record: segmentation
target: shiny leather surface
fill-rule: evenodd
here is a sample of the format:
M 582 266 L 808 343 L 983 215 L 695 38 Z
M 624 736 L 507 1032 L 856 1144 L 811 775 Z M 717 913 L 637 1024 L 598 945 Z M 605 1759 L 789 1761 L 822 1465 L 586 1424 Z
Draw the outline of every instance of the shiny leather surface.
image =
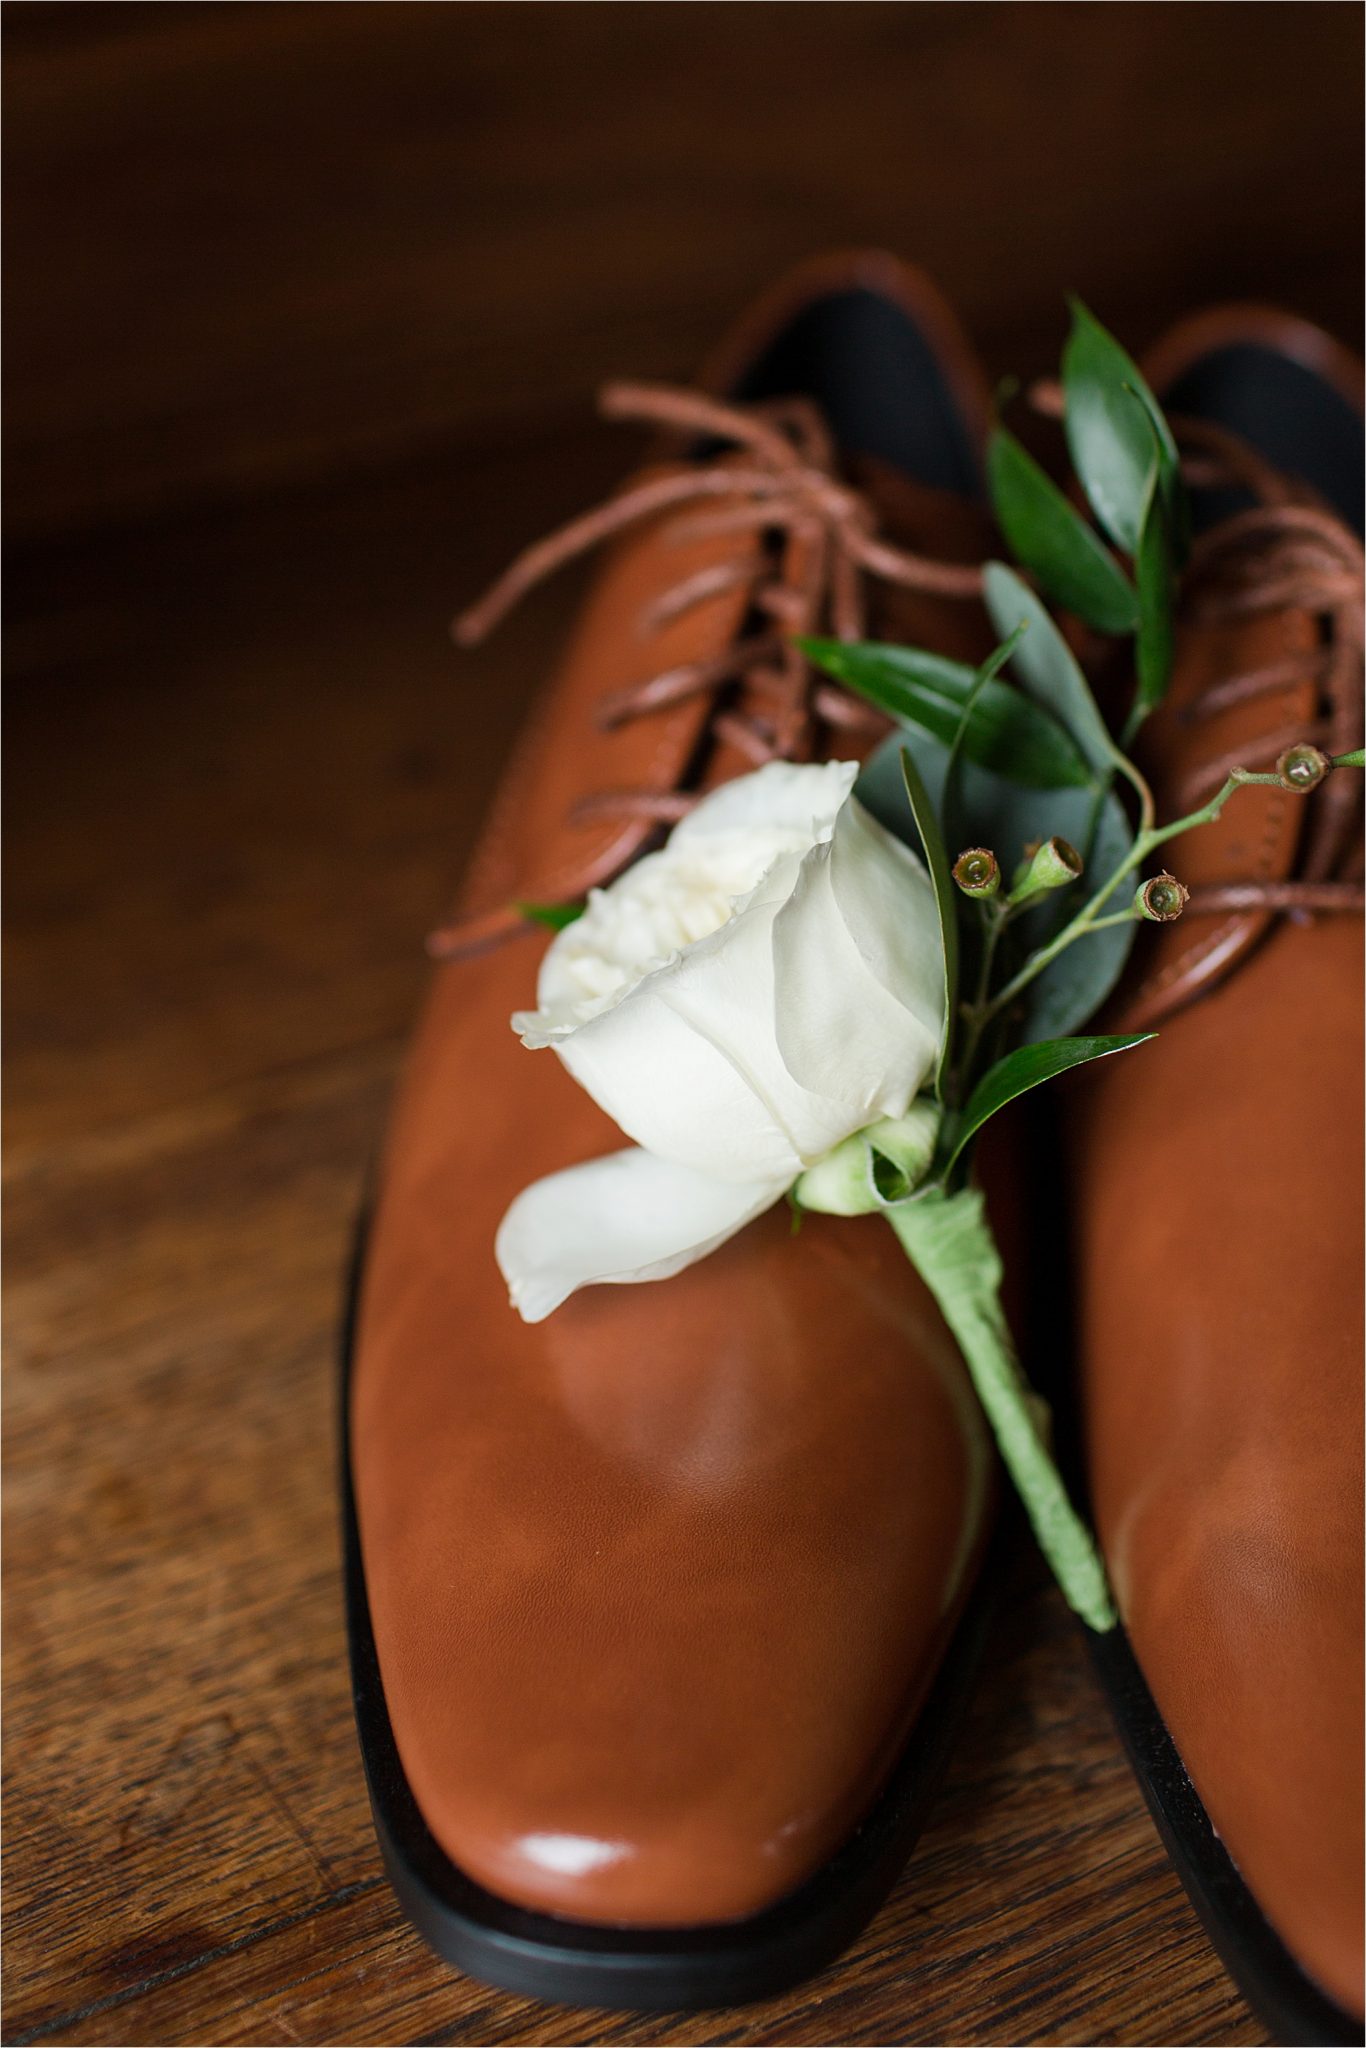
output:
M 589 793 L 641 786 L 667 788 L 681 779 L 707 724 L 707 699 L 695 696 L 663 711 L 607 729 L 596 714 L 607 694 L 628 689 L 644 678 L 720 652 L 738 632 L 747 600 L 744 590 L 722 593 L 669 622 L 647 623 L 650 602 L 665 588 L 699 572 L 752 555 L 759 544 L 751 537 L 690 534 L 691 513 L 662 517 L 642 533 L 620 541 L 590 590 L 563 661 L 513 753 L 461 892 L 460 913 L 474 936 L 507 934 L 522 922 L 509 907 L 515 899 L 551 904 L 572 899 L 625 867 L 656 828 L 648 818 L 577 815 L 575 802 Z M 662 463 L 643 474 L 666 476 L 670 466 Z
M 783 1207 L 701 1265 L 663 1284 L 591 1288 L 534 1328 L 512 1314 L 492 1254 L 494 1231 L 508 1200 L 531 1178 L 616 1146 L 620 1135 L 548 1054 L 526 1053 L 507 1023 L 533 990 L 541 937 L 523 932 L 440 968 L 409 1062 L 386 1147 L 363 1286 L 352 1404 L 354 1478 L 373 1625 L 391 1721 L 409 1783 L 438 1842 L 462 1869 L 507 1900 L 585 1920 L 651 1926 L 698 1924 L 753 1913 L 802 1881 L 859 1822 L 930 1684 L 984 1539 L 995 1466 L 955 1347 L 889 1231 L 873 1220 L 808 1219 L 796 1244 Z M 671 628 L 668 648 L 641 637 L 642 602 L 681 568 L 668 519 L 615 550 L 495 812 L 464 906 L 497 922 L 504 896 L 573 894 L 584 849 L 565 807 L 598 786 L 668 780 L 697 738 L 697 707 L 603 737 L 590 715 L 597 694 L 724 645 L 737 626 L 733 600 L 717 600 Z M 899 539 L 936 548 L 947 511 L 941 494 L 901 493 Z M 971 653 L 985 631 L 981 619 L 928 618 L 914 597 L 900 622 Z M 718 752 L 708 780 L 744 766 Z M 980 541 L 959 514 L 965 552 Z
M 1206 627 L 1185 632 L 1169 702 L 1144 739 L 1144 764 L 1166 817 L 1179 816 L 1209 799 L 1222 776 L 1212 785 L 1201 769 L 1214 759 L 1254 757 L 1264 733 L 1309 728 L 1314 715 L 1315 689 L 1306 672 L 1316 640 L 1315 623 L 1302 613 L 1283 613 L 1248 627 Z M 1191 914 L 1166 927 L 1139 931 L 1119 1003 L 1117 1030 L 1154 1030 L 1238 969 L 1278 922 L 1262 909 L 1241 909 L 1214 915 Z M 1305 801 L 1293 793 L 1263 786 L 1243 788 L 1216 822 L 1174 843 L 1169 862 L 1190 889 L 1253 881 L 1277 882 L 1292 876 L 1304 829 Z M 1285 669 L 1287 678 L 1281 687 L 1194 724 L 1187 715 L 1213 685 L 1252 666 Z
M 1199 997 L 1161 1021 L 1157 1042 L 1097 1068 L 1068 1092 L 1078 1226 L 1082 1392 L 1093 1506 L 1123 1615 L 1148 1683 L 1214 1825 L 1266 1915 L 1300 1964 L 1336 2000 L 1359 2011 L 1362 2003 L 1362 963 L 1359 919 L 1324 916 L 1299 927 L 1285 920 L 1193 918 L 1152 940 L 1127 1015 L 1138 1020 L 1179 995 Z M 1245 708 L 1213 731 L 1186 723 L 1182 709 L 1208 680 L 1271 663 L 1312 642 L 1310 621 L 1293 617 L 1182 639 L 1173 701 L 1154 729 L 1154 761 L 1166 816 L 1181 778 L 1211 754 L 1295 715 L 1294 691 Z M 1303 799 L 1260 790 L 1230 806 L 1220 827 L 1174 846 L 1171 864 L 1189 881 L 1290 873 Z
M 578 1917 L 659 1925 L 724 1918 L 758 1909 L 812 1870 L 860 1817 L 933 1671 L 981 1524 L 990 1461 L 953 1346 L 888 1230 L 868 1221 L 809 1220 L 795 1246 L 782 1209 L 704 1264 L 660 1286 L 589 1289 L 536 1328 L 512 1316 L 490 1250 L 495 1220 L 525 1179 L 614 1145 L 615 1130 L 551 1059 L 526 1055 L 505 1024 L 534 971 L 535 941 L 516 941 L 439 977 L 396 1120 L 365 1290 L 361 1367 L 353 1406 L 358 1501 L 380 1666 L 403 1764 L 431 1829 L 456 1863 L 505 1898 Z
M 1076 1151 L 1086 1423 L 1093 1505 L 1122 1613 L 1147 1680 L 1215 1826 L 1271 1922 L 1314 1977 L 1341 2001 L 1360 2006 L 1362 1965 L 1361 1184 L 1360 932 L 1352 920 L 1324 920 L 1308 931 L 1285 928 L 1233 979 L 1167 1025 L 1153 1044 L 1097 1068 L 1080 1118 Z

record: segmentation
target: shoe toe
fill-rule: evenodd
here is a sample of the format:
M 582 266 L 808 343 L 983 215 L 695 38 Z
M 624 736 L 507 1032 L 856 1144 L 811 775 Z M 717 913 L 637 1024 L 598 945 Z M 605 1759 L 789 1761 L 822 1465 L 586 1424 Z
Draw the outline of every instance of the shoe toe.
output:
M 585 1920 L 655 1926 L 700 1924 L 754 1913 L 799 1883 L 858 1825 L 907 1733 L 951 1631 L 988 1519 L 994 1464 L 956 1349 L 890 1233 L 871 1220 L 810 1219 L 794 1247 L 785 1210 L 771 1213 L 704 1263 L 662 1284 L 587 1289 L 535 1327 L 511 1314 L 489 1249 L 501 1206 L 539 1164 L 535 1132 L 553 1128 L 560 1158 L 603 1148 L 595 1112 L 554 1065 L 513 1054 L 556 1099 L 548 1125 L 523 1098 L 526 1146 L 491 1143 L 470 1172 L 470 1131 L 456 1151 L 431 1122 L 420 1060 L 398 1128 L 368 1262 L 352 1398 L 352 1458 L 370 1607 L 389 1714 L 406 1776 L 433 1835 L 459 1869 L 508 1901 Z

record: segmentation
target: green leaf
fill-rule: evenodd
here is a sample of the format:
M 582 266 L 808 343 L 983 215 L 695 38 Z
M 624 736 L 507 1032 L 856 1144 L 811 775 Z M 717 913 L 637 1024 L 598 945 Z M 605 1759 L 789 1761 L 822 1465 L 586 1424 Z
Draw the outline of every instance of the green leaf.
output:
M 904 791 L 919 836 L 934 889 L 939 918 L 945 1003 L 945 1027 L 934 1084 L 936 1096 L 942 1100 L 943 1083 L 948 1070 L 957 1009 L 958 957 L 957 893 L 952 878 L 950 865 L 934 807 L 908 747 L 900 747 L 900 765 Z
M 956 807 L 966 835 L 960 843 L 990 846 L 1006 870 L 1012 869 L 1026 844 L 1058 834 L 1082 851 L 1091 877 L 1106 877 L 1118 866 L 1133 841 L 1125 809 L 1112 791 L 1098 797 L 1095 789 L 1026 790 L 968 762 L 959 764 Z M 1126 922 L 1095 931 L 1062 952 L 1026 991 L 1016 1031 L 1027 1040 L 1060 1036 L 1091 1018 L 1117 981 L 1134 940 L 1136 925 Z M 900 759 L 903 743 L 895 733 L 877 750 L 862 771 L 855 793 L 888 830 L 920 847 L 908 830 L 906 794 Z M 927 738 L 917 741 L 913 754 L 933 817 L 943 817 L 949 749 Z M 1065 891 L 1030 914 L 1029 936 L 1034 947 L 1045 943 L 1072 911 Z M 973 906 L 955 890 L 958 912 L 970 936 L 976 921 Z
M 984 568 L 984 599 L 996 630 L 1004 635 L 1022 621 L 1029 626 L 1012 654 L 1012 666 L 1034 699 L 1064 726 L 1097 781 L 1107 780 L 1115 763 L 1115 747 L 1082 670 L 1045 607 L 1023 580 L 1002 563 L 990 562 Z
M 796 643 L 809 658 L 862 694 L 867 686 L 883 686 L 890 692 L 906 687 L 917 688 L 962 706 L 978 674 L 978 667 L 918 648 L 875 642 L 853 642 L 815 636 L 799 636 Z M 872 700 L 900 716 L 893 705 L 876 696 Z
M 952 747 L 961 734 L 962 750 L 969 759 L 1025 785 L 1040 788 L 1064 787 L 1088 781 L 1087 767 L 1070 736 L 1053 716 L 1012 687 L 969 667 L 915 649 L 808 638 L 799 643 L 810 658 L 847 687 L 903 723 Z
M 966 743 L 974 725 L 979 705 L 985 701 L 987 692 L 997 687 L 996 680 L 1024 630 L 1022 625 L 1016 627 L 1012 632 L 973 673 L 969 687 L 962 701 L 949 743 L 949 770 L 950 776 L 961 759 L 976 757 L 967 753 Z M 1007 772 L 997 765 L 994 772 L 1001 774 Z
M 967 834 L 962 796 L 965 769 L 971 757 L 966 752 L 965 741 L 977 704 L 1005 664 L 1025 629 L 1021 624 L 1003 641 L 975 673 L 971 689 L 962 709 L 957 729 L 949 746 L 938 811 L 942 831 L 947 841 L 962 845 Z M 1000 773 L 977 764 L 1000 779 L 1015 781 L 1014 777 L 1001 778 Z
M 1117 562 L 1034 460 L 1008 431 L 997 427 L 988 446 L 988 475 L 996 517 L 1015 557 L 1037 575 L 1048 594 L 1102 632 L 1121 636 L 1135 630 L 1138 604 L 1133 589 Z
M 1191 544 L 1191 517 L 1189 495 L 1180 470 L 1179 455 L 1164 413 L 1146 383 L 1139 379 L 1134 392 L 1147 417 L 1158 448 L 1162 489 L 1168 513 L 1177 567 L 1183 567 Z
M 1137 1045 L 1156 1035 L 1147 1033 L 1128 1036 L 1084 1036 L 1050 1039 L 1018 1047 L 995 1064 L 975 1086 L 964 1111 L 946 1171 L 950 1173 L 967 1145 L 991 1117 L 1020 1095 L 1077 1066 Z
M 1161 420 L 1160 412 L 1133 360 L 1077 298 L 1071 298 L 1072 326 L 1062 359 L 1066 438 L 1073 465 L 1099 522 L 1112 539 L 1131 556 L 1137 555 L 1154 463 L 1152 416 Z M 1174 472 L 1178 456 L 1164 420 L 1160 421 L 1165 443 L 1161 458 Z M 1152 410 L 1150 415 L 1140 394 L 1146 394 Z
M 545 905 L 529 902 L 518 902 L 515 906 L 521 916 L 529 922 L 557 932 L 566 928 L 582 916 L 585 906 L 581 903 L 554 905 Z
M 1175 558 L 1168 506 L 1162 490 L 1160 475 L 1153 473 L 1139 541 L 1136 568 L 1140 613 L 1135 650 L 1137 681 L 1134 708 L 1125 734 L 1128 739 L 1144 717 L 1163 701 L 1170 681 L 1174 656 L 1173 606 L 1175 582 Z
M 1019 1035 L 1027 1043 L 1059 1037 L 1074 1031 L 1093 1017 L 1118 980 L 1134 942 L 1137 923 L 1123 922 L 1090 932 L 1061 952 L 1026 990 Z M 1131 848 L 1133 836 L 1130 820 L 1117 796 L 1110 790 L 1082 823 L 1074 842 L 1084 854 L 1087 870 L 1082 886 L 1083 898 L 1090 895 L 1101 880 L 1114 872 Z M 1035 947 L 1046 942 L 1077 909 L 1076 900 L 1059 892 L 1058 898 L 1031 914 L 1030 938 Z
M 1108 786 L 1119 756 L 1081 669 L 1047 611 L 1024 583 L 1002 564 L 988 564 L 984 576 L 985 599 L 999 631 L 1012 619 L 1027 618 L 1030 626 L 1012 658 L 1015 671 L 1065 722 L 1094 771 L 1098 795 L 1087 814 L 1072 818 L 1070 793 L 1063 809 L 1054 801 L 1055 830 L 1072 840 L 1084 856 L 1091 887 L 1115 869 L 1129 849 L 1133 837 L 1126 812 Z M 1028 989 L 1022 1028 L 1028 1040 L 1058 1036 L 1088 1021 L 1118 980 L 1136 935 L 1133 925 L 1120 924 L 1096 930 L 1058 956 Z M 1030 935 L 1041 944 L 1075 906 L 1060 904 L 1036 910 Z

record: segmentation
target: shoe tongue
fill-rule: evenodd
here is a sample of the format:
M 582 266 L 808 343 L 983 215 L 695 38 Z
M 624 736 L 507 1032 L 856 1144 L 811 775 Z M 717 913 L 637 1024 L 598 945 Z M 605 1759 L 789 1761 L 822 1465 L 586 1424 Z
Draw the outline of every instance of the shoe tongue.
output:
M 885 536 L 897 546 L 934 560 L 978 566 L 1000 548 L 986 504 L 960 494 L 922 484 L 874 456 L 857 456 L 849 464 L 849 480 L 866 497 Z M 995 638 L 982 605 L 911 590 L 874 581 L 869 586 L 869 637 L 911 646 L 923 646 L 952 658 L 979 663 L 991 650 Z
M 956 493 L 919 484 L 879 458 L 855 455 L 845 466 L 844 477 L 867 501 L 881 536 L 898 548 L 936 560 L 978 566 L 990 549 L 992 527 L 984 507 Z M 991 651 L 995 638 L 982 603 L 909 589 L 871 576 L 863 579 L 867 639 L 927 648 L 974 665 Z M 867 712 L 867 722 L 854 727 L 823 729 L 822 758 L 865 759 L 891 727 L 867 706 Z M 702 786 L 711 788 L 748 771 L 754 764 L 742 749 L 728 740 L 723 729 L 706 765 Z M 751 716 L 761 723 L 772 713 L 772 692 L 761 673 L 742 680 L 733 706 L 740 722 Z M 805 588 L 812 567 L 810 545 L 799 533 L 788 536 L 781 575 L 790 588 Z

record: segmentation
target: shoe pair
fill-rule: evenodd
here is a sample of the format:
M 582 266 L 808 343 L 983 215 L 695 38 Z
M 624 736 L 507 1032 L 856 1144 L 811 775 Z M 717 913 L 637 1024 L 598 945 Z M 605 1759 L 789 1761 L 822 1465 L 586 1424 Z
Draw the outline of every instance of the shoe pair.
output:
M 402 1904 L 437 1950 L 481 1978 L 539 1997 L 640 2009 L 719 2004 L 774 1992 L 834 1957 L 879 1906 L 917 1834 L 976 1663 L 996 1543 L 1021 1541 L 963 1365 L 933 1302 L 888 1232 L 810 1215 L 796 1251 L 780 1204 L 705 1261 L 655 1286 L 591 1286 L 533 1325 L 512 1313 L 492 1249 L 500 1217 L 528 1181 L 620 1145 L 620 1133 L 553 1058 L 528 1058 L 507 1021 L 532 998 L 543 942 L 517 906 L 568 902 L 620 873 L 703 792 L 769 758 L 864 757 L 885 729 L 794 657 L 790 635 L 836 629 L 867 605 L 867 636 L 980 660 L 995 639 L 968 570 L 993 551 L 981 460 L 991 409 L 985 379 L 951 313 L 917 273 L 876 254 L 811 264 L 765 299 L 709 364 L 696 395 L 617 390 L 612 408 L 658 426 L 652 461 L 611 505 L 528 555 L 466 626 L 473 637 L 542 572 L 591 542 L 611 541 L 569 646 L 496 798 L 404 1077 L 360 1251 L 346 1364 L 348 1575 L 357 1712 L 379 1839 Z M 1076 1308 L 1033 1335 L 1046 1355 L 1075 1314 L 1074 1435 L 1125 1628 L 1092 1641 L 1120 1729 L 1178 1868 L 1234 1976 L 1288 2039 L 1360 2039 L 1361 1981 L 1360 958 L 1357 825 L 1327 802 L 1260 788 L 1182 851 L 1193 914 L 1142 934 L 1115 1012 L 1158 1041 L 1070 1083 L 1063 1105 Z M 1244 450 L 1194 489 L 1198 546 L 1237 558 L 1236 600 L 1181 618 L 1171 696 L 1152 722 L 1146 764 L 1166 809 L 1300 739 L 1361 743 L 1360 549 L 1362 444 L 1357 368 L 1323 334 L 1287 317 L 1242 310 L 1187 322 L 1153 353 L 1148 376 L 1195 452 Z M 1028 1226 L 1032 1175 L 1002 1160 L 990 1198 L 1004 1236 Z M 753 482 L 775 430 L 801 453 L 781 508 Z M 1274 471 L 1307 483 L 1336 516 L 1276 523 Z

